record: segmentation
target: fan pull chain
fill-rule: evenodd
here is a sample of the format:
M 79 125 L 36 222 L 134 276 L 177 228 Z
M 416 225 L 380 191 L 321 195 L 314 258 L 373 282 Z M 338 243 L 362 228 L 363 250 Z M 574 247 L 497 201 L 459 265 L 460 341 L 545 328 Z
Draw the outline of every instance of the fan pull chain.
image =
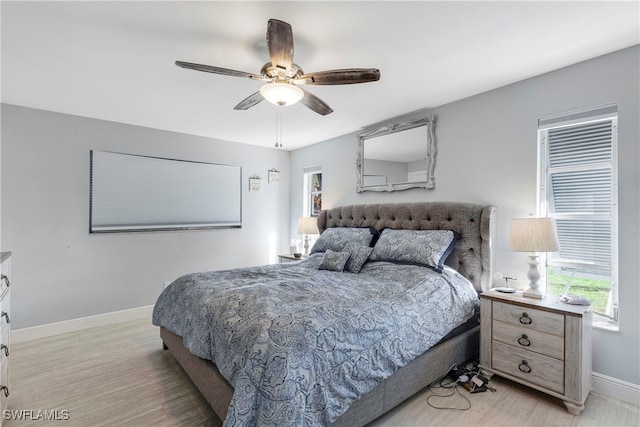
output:
M 275 147 L 277 148 L 281 148 L 282 146 L 282 117 L 281 113 L 277 113 L 276 116 L 276 138 Z

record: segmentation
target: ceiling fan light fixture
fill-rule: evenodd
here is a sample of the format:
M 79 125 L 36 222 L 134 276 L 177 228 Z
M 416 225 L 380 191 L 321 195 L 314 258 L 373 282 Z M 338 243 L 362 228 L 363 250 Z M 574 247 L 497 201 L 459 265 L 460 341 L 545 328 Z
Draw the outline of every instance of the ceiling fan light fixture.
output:
M 302 100 L 303 105 L 316 113 L 324 116 L 334 112 L 326 103 L 310 92 L 300 89 L 297 85 L 307 84 L 312 85 L 344 85 L 379 81 L 381 72 L 375 68 L 346 68 L 308 73 L 304 73 L 300 67 L 293 62 L 294 43 L 291 25 L 277 19 L 269 19 L 267 26 L 266 42 L 270 61 L 264 64 L 259 74 L 255 74 L 236 70 L 207 65 L 181 61 L 175 61 L 176 65 L 182 68 L 222 75 L 245 78 L 266 82 L 260 89 L 244 99 L 234 107 L 234 110 L 247 110 L 266 99 L 277 106 L 283 106 L 292 105 Z
M 304 97 L 304 92 L 299 88 L 293 84 L 285 82 L 273 82 L 263 85 L 260 89 L 260 93 L 265 99 L 274 104 L 280 106 L 286 106 L 295 104 Z

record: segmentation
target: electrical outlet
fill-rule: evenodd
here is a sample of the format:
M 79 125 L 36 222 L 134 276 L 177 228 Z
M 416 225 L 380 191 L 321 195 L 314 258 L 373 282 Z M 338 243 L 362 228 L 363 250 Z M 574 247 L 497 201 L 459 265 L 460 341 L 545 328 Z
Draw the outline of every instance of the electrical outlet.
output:
M 164 288 L 168 287 L 172 282 L 170 281 L 165 281 L 164 284 Z

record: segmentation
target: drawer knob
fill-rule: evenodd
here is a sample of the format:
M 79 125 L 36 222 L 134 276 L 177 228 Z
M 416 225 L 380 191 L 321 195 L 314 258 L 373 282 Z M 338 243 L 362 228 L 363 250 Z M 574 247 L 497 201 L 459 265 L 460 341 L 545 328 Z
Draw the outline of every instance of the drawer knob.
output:
M 7 287 L 10 287 L 10 284 L 8 276 L 7 276 L 3 274 L 0 276 L 0 280 L 4 280 L 6 284 Z
M 522 362 L 519 366 L 519 370 L 525 373 L 530 373 L 532 369 L 531 368 L 526 360 L 522 360 Z
M 526 334 L 522 334 L 522 336 L 518 339 L 518 343 L 523 346 L 527 347 L 531 345 L 531 343 Z
M 4 349 L 5 356 L 9 357 L 9 350 L 8 348 L 5 344 L 1 344 L 0 347 L 0 351 L 3 351 Z
M 0 392 L 3 391 L 6 398 L 7 397 L 10 395 L 8 387 L 4 385 L 0 386 Z
M 9 316 L 7 312 L 2 311 L 0 315 L 0 320 L 3 317 L 7 318 L 6 319 L 6 323 L 8 324 L 10 323 L 10 319 Z
M 524 312 L 523 311 L 521 318 L 520 316 L 519 320 L 521 324 L 525 324 L 527 325 L 532 323 L 532 319 L 529 317 L 528 313 Z

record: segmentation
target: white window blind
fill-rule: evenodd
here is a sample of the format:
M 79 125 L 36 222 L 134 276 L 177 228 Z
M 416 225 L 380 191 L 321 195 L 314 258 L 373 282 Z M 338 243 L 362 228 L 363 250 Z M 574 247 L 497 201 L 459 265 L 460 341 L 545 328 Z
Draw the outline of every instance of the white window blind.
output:
M 556 260 L 611 274 L 612 230 L 614 201 L 613 196 L 612 163 L 614 119 L 605 119 L 592 122 L 548 129 L 545 136 L 548 152 L 548 214 L 556 218 L 557 228 L 561 248 L 559 256 Z

